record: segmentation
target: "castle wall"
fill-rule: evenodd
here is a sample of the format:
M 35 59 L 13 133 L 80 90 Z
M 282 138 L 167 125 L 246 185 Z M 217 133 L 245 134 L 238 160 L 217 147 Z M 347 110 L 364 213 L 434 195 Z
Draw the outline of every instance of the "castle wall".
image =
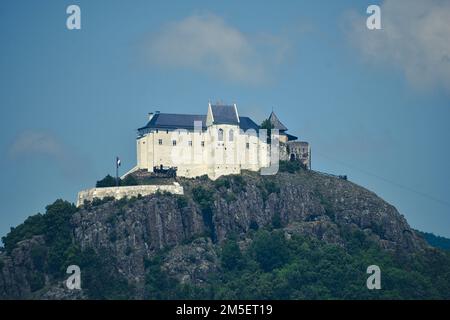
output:
M 250 132 L 242 133 L 239 127 L 234 125 L 212 125 L 205 131 L 188 131 L 182 130 L 178 131 L 154 130 L 137 140 L 138 168 L 152 171 L 154 166 L 177 167 L 177 175 L 185 177 L 196 177 L 207 174 L 211 179 L 215 179 L 223 175 L 240 173 L 242 169 L 257 171 L 262 167 L 269 165 L 267 144 L 261 141 L 256 132 Z M 223 141 L 218 141 L 218 129 L 223 129 Z M 230 137 L 231 130 L 233 137 L 231 142 Z
M 163 192 L 169 192 L 169 193 L 182 195 L 184 192 L 183 187 L 178 184 L 177 182 L 172 185 L 150 185 L 128 186 L 118 187 L 96 188 L 80 191 L 77 198 L 77 207 L 81 206 L 86 201 L 93 201 L 95 198 L 102 199 L 106 197 L 112 197 L 118 200 L 125 197 L 137 197 L 138 195 L 145 196 L 149 195 L 154 194 L 158 191 Z
M 287 143 L 287 151 L 286 156 L 288 161 L 293 156 L 296 160 L 301 161 L 309 170 L 311 167 L 311 149 L 309 143 L 300 141 L 291 141 Z

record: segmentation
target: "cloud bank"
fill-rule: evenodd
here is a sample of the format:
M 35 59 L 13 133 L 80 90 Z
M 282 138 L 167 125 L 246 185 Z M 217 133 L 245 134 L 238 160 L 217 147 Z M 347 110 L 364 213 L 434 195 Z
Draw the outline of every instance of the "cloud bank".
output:
M 47 132 L 38 130 L 30 130 L 21 133 L 13 140 L 9 148 L 9 157 L 14 160 L 34 161 L 36 157 L 46 157 L 58 166 L 66 176 L 71 177 L 69 178 L 78 177 L 86 168 L 81 168 L 81 160 L 79 156 L 73 152 L 73 150 L 64 145 L 57 137 Z
M 181 20 L 170 23 L 164 26 L 160 32 L 146 41 L 146 54 L 151 64 L 164 67 L 183 68 L 204 73 L 219 79 L 224 79 L 242 83 L 255 84 L 265 83 L 270 80 L 271 67 L 283 61 L 283 56 L 289 45 L 280 37 L 269 35 L 251 37 L 243 33 L 236 28 L 227 24 L 221 17 L 213 14 L 205 14 L 201 15 L 193 15 Z
M 381 6 L 382 30 L 371 31 L 366 28 L 366 22 L 367 16 L 353 13 L 349 16 L 348 33 L 350 39 L 362 53 L 365 58 L 371 61 L 399 68 L 411 84 L 420 89 L 441 88 L 450 93 L 450 1 L 444 0 L 385 0 Z

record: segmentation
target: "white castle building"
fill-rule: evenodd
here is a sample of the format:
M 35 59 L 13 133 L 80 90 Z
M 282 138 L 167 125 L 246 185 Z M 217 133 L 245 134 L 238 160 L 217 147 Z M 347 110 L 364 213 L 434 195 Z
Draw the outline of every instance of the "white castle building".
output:
M 213 180 L 223 175 L 238 174 L 243 170 L 257 171 L 261 169 L 268 168 L 276 161 L 281 160 L 298 160 L 310 168 L 310 148 L 308 143 L 296 141 L 297 137 L 287 134 L 287 129 L 279 120 L 273 112 L 269 117 L 273 133 L 279 132 L 276 138 L 272 138 L 271 144 L 268 143 L 266 131 L 261 129 L 250 117 L 240 116 L 236 105 L 213 105 L 209 103 L 206 115 L 175 114 L 155 112 L 149 114 L 148 123 L 143 127 L 138 129 L 137 146 L 137 166 L 128 173 L 142 169 L 152 172 L 163 169 L 176 169 L 176 175 L 184 177 L 195 177 L 206 175 Z

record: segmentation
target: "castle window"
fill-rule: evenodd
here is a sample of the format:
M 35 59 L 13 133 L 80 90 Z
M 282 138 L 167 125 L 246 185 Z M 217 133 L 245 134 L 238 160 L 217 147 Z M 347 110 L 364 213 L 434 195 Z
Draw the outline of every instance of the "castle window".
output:
M 192 146 L 193 142 L 192 144 L 192 141 L 188 141 L 188 145 L 191 146 Z
M 234 132 L 235 131 L 231 130 L 229 132 L 229 141 L 233 141 L 234 139 Z
M 169 132 L 169 130 L 166 130 L 166 134 L 170 133 Z
M 218 141 L 223 141 L 224 139 L 224 134 L 223 129 L 219 129 L 218 132 Z
M 162 145 L 163 142 L 162 139 L 159 139 L 158 142 L 159 145 Z
M 172 140 L 173 147 L 174 146 L 176 146 L 176 140 Z
M 156 133 L 160 132 L 158 131 L 160 130 L 156 129 Z
M 246 149 L 249 149 L 250 147 L 250 145 L 247 141 L 246 145 Z
M 205 146 L 205 142 L 203 141 L 201 141 L 201 146 L 204 147 Z

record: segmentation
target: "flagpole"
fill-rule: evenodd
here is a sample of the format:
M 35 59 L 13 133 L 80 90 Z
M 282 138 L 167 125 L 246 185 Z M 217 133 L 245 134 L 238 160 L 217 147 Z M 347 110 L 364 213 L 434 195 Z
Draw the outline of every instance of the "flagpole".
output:
M 118 175 L 119 162 L 119 158 L 117 157 L 116 157 L 116 185 L 118 188 L 119 184 Z

